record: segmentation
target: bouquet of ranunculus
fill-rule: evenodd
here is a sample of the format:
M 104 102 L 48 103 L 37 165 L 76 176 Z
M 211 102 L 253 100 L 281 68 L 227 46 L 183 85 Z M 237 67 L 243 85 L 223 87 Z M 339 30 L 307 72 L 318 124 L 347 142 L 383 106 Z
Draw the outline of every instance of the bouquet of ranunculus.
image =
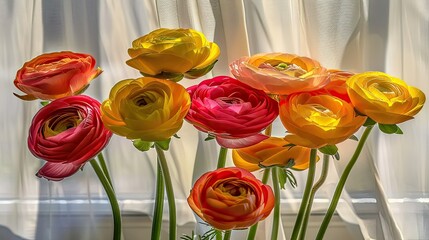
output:
M 17 96 L 25 100 L 40 99 L 53 101 L 39 111 L 33 119 L 28 141 L 29 150 L 36 156 L 47 161 L 37 175 L 53 180 L 60 180 L 73 174 L 89 161 L 96 171 L 111 201 L 115 222 L 114 239 L 120 239 L 120 214 L 109 175 L 100 151 L 104 148 L 113 133 L 128 138 L 139 151 L 157 150 L 157 180 L 151 239 L 160 239 L 161 235 L 164 190 L 167 194 L 169 213 L 169 240 L 176 240 L 176 216 L 174 192 L 164 151 L 168 151 L 171 138 L 179 131 L 185 120 L 200 131 L 207 133 L 207 140 L 215 139 L 220 146 L 217 168 L 202 175 L 195 183 L 187 200 L 191 210 L 214 229 L 199 237 L 229 240 L 233 230 L 249 229 L 247 239 L 254 240 L 259 222 L 272 215 L 271 240 L 278 239 L 280 220 L 280 191 L 288 180 L 292 186 L 297 185 L 292 171 L 309 170 L 300 207 L 291 236 L 293 240 L 304 239 L 315 193 L 325 182 L 331 157 L 339 159 L 339 150 L 336 145 L 348 139 L 354 139 L 360 141 L 341 177 L 316 239 L 322 239 L 339 200 L 341 192 L 371 130 L 377 125 L 382 132 L 389 134 L 402 134 L 398 124 L 411 119 L 419 112 L 426 100 L 422 90 L 407 85 L 404 81 L 381 72 L 354 73 L 338 70 L 326 69 L 317 60 L 286 53 L 269 53 L 240 58 L 230 64 L 231 73 L 236 77 L 221 76 L 205 79 L 186 89 L 177 82 L 184 77 L 193 79 L 204 76 L 212 69 L 220 54 L 219 47 L 206 39 L 202 33 L 191 29 L 158 29 L 133 41 L 128 53 L 131 58 L 126 63 L 140 72 L 143 77 L 118 81 L 111 90 L 109 97 L 101 104 L 89 97 L 79 95 L 102 70 L 94 70 L 95 60 L 88 55 L 65 52 L 42 55 L 27 63 L 17 73 L 15 85 L 28 95 Z M 272 122 L 279 116 L 287 132 L 286 136 L 271 136 Z M 226 167 L 227 149 L 233 149 L 232 157 L 235 167 Z M 316 162 L 323 161 L 320 179 L 315 182 Z M 251 172 L 263 170 L 263 176 L 260 181 Z M 353 135 L 361 128 L 365 129 L 359 140 Z M 101 167 L 93 159 L 98 154 Z M 271 187 L 267 184 L 270 174 L 272 178 Z M 191 240 L 198 236 L 182 236 Z

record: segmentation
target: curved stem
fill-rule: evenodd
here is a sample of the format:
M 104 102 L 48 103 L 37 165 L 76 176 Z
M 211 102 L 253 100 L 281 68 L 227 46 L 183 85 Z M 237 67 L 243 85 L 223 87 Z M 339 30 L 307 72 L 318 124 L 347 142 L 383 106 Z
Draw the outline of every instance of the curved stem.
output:
M 247 238 L 247 240 L 254 240 L 256 235 L 256 232 L 258 227 L 258 223 L 257 223 L 250 227 Z M 265 184 L 267 183 L 270 173 L 270 168 L 266 168 L 265 170 L 264 168 L 264 173 L 262 179 L 262 183 Z
M 276 240 L 278 235 L 279 226 L 280 220 L 280 188 L 278 178 L 278 167 L 273 167 L 272 172 L 272 179 L 274 191 L 275 199 L 275 203 L 273 221 L 272 229 L 271 234 L 271 240 Z
M 220 150 L 218 160 L 217 169 L 222 168 L 224 168 L 226 163 L 226 158 L 228 149 L 224 147 L 221 147 Z
M 222 168 L 224 168 L 226 163 L 226 159 L 228 148 L 222 147 L 221 146 L 219 153 L 217 167 L 217 169 Z M 215 230 L 216 240 L 221 240 L 222 238 L 222 232 L 219 230 Z
M 94 159 L 89 161 L 106 192 L 107 195 L 112 209 L 114 224 L 114 230 L 113 239 L 116 240 L 120 240 L 121 238 L 121 215 L 119 205 L 112 187 L 111 186 L 105 175 L 97 162 Z
M 97 157 L 102 170 L 103 170 L 103 172 L 111 186 L 113 190 L 114 190 L 114 189 L 109 172 L 103 155 L 102 152 L 100 152 Z
M 176 240 L 176 210 L 174 194 L 171 178 L 168 167 L 167 162 L 163 151 L 155 142 L 155 148 L 158 155 L 158 161 L 161 167 L 164 178 L 165 186 L 166 191 L 167 195 L 169 210 L 169 239 L 172 240 Z
M 302 200 L 292 233 L 291 240 L 294 240 L 298 239 L 298 235 L 300 231 L 304 217 L 304 214 L 306 209 L 308 205 L 310 193 L 313 185 L 315 172 L 316 163 L 317 149 L 311 149 L 309 167 L 306 185 L 305 188 Z
M 160 239 L 161 235 L 162 215 L 163 211 L 164 199 L 164 181 L 161 167 L 158 161 L 157 166 L 157 176 L 156 191 L 156 195 L 155 202 L 153 219 L 151 233 L 151 239 Z
M 329 161 L 330 155 L 324 154 L 323 159 L 323 165 L 321 174 L 319 179 L 314 185 L 311 191 L 307 208 L 306 208 L 302 227 L 298 237 L 300 238 L 298 239 L 305 239 L 306 231 L 310 214 L 311 214 L 311 210 L 315 195 L 318 189 L 322 186 L 325 181 L 326 180 L 329 168 Z
M 342 174 L 335 190 L 332 200 L 325 216 L 322 222 L 321 226 L 317 235 L 316 239 L 320 240 L 323 239 L 325 233 L 339 201 L 340 197 L 346 181 L 353 167 L 356 162 L 369 135 L 374 125 L 367 127 L 362 135 L 358 145 L 350 161 L 347 165 Z
M 231 230 L 227 230 L 229 231 L 225 231 L 224 237 L 223 240 L 230 240 L 231 234 Z

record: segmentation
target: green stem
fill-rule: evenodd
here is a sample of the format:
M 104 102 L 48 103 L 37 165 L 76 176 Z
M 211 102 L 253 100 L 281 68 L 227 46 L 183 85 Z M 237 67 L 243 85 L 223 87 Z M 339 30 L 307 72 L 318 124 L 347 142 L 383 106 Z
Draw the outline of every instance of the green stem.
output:
M 271 234 L 271 240 L 276 240 L 278 235 L 279 226 L 280 220 L 280 189 L 278 177 L 278 167 L 274 167 L 272 170 L 272 179 L 274 191 L 275 199 L 275 205 L 274 209 L 273 222 Z
M 112 187 L 111 186 L 105 175 L 97 162 L 94 159 L 89 161 L 100 181 L 105 190 L 111 205 L 113 215 L 114 225 L 114 230 L 113 239 L 116 240 L 120 240 L 121 238 L 121 215 L 119 205 Z
M 316 239 L 320 240 L 323 239 L 325 233 L 339 201 L 340 197 L 346 181 L 353 167 L 356 162 L 369 135 L 374 125 L 367 127 L 362 135 L 358 145 L 350 161 L 347 165 L 342 174 L 338 183 L 332 199 L 331 203 L 323 220 L 321 226 L 317 235 Z
M 301 230 L 299 234 L 299 239 L 305 239 L 306 231 L 308 223 L 308 222 L 311 212 L 312 205 L 314 200 L 315 194 L 320 187 L 322 186 L 325 181 L 326 180 L 329 168 L 329 161 L 330 155 L 324 154 L 323 158 L 323 162 L 322 171 L 319 179 L 314 185 L 311 191 L 310 196 L 310 197 L 307 208 L 306 207 L 303 223 Z
M 225 231 L 224 237 L 223 240 L 230 240 L 231 234 L 232 231 L 230 230 L 226 231 Z
M 158 161 L 161 167 L 164 178 L 166 193 L 167 193 L 167 197 L 169 209 L 169 239 L 172 240 L 176 240 L 176 210 L 174 194 L 171 178 L 168 167 L 166 159 L 163 151 L 159 145 L 155 143 L 155 148 L 158 155 Z
M 224 168 L 226 163 L 226 159 L 228 148 L 222 147 L 221 146 L 219 153 L 217 167 L 217 169 L 222 168 Z M 219 230 L 215 230 L 216 240 L 221 240 L 222 238 L 222 232 Z
M 97 157 L 99 161 L 99 163 L 103 172 L 112 188 L 114 190 L 110 175 L 103 155 L 102 152 L 100 152 Z
M 254 240 L 255 238 L 258 226 L 258 223 L 257 223 L 250 227 L 247 238 L 247 240 Z M 267 183 L 270 173 L 270 168 L 266 168 L 265 167 L 264 172 L 262 179 L 262 183 L 265 184 Z
M 316 163 L 317 149 L 311 149 L 309 167 L 306 185 L 305 188 L 302 200 L 292 233 L 291 240 L 295 240 L 298 239 L 298 235 L 300 231 L 304 217 L 304 214 L 308 204 L 311 190 L 313 185 L 316 166 Z
M 215 232 L 216 240 L 222 240 L 222 232 L 221 231 L 216 229 Z
M 217 169 L 222 168 L 224 168 L 226 163 L 226 158 L 228 149 L 223 147 L 221 147 L 220 150 L 218 160 Z
M 159 163 L 158 161 L 157 166 L 157 173 L 156 194 L 154 211 L 151 235 L 151 239 L 160 239 L 161 235 L 162 215 L 163 211 L 164 199 L 164 181 L 161 167 Z

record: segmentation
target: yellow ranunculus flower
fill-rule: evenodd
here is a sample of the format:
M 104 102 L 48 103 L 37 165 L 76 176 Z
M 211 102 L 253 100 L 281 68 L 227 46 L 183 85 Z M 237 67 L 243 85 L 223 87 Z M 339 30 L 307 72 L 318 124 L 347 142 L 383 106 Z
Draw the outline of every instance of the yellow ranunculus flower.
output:
M 290 143 L 281 138 L 275 137 L 271 137 L 257 144 L 247 147 L 233 150 L 232 154 L 234 165 L 240 168 L 250 171 L 255 171 L 260 169 L 260 165 L 268 167 L 271 166 L 287 166 L 290 160 L 295 161 L 291 169 L 299 170 L 303 170 L 308 168 L 310 157 L 310 151 L 311 149 L 299 146 L 292 147 L 286 146 Z
M 319 148 L 328 145 L 334 145 L 347 139 L 357 131 L 363 124 L 366 120 L 366 116 L 358 116 L 351 104 L 339 98 L 327 94 L 317 95 L 313 95 L 309 93 L 300 93 L 281 97 L 280 102 L 280 117 L 283 124 L 290 134 L 285 137 L 285 140 L 296 145 L 312 148 Z
M 162 78 L 168 78 L 177 81 L 183 78 L 184 75 L 189 78 L 196 78 L 204 75 L 212 69 L 220 53 L 220 49 L 216 43 L 209 42 L 201 32 L 191 29 L 168 29 L 162 28 L 151 32 L 137 39 L 132 42 L 132 48 L 128 48 L 128 53 L 131 59 L 126 62 L 129 66 L 138 69 L 144 76 L 152 76 Z
M 116 134 L 133 140 L 138 139 L 149 142 L 162 141 L 169 139 L 182 127 L 183 120 L 189 109 L 190 105 L 190 97 L 183 86 L 171 81 L 147 77 L 142 78 L 123 80 L 119 82 L 112 88 L 108 99 L 103 102 L 101 107 L 102 119 L 106 127 Z
M 414 115 L 418 113 L 423 106 L 425 99 L 425 94 L 419 89 L 408 85 L 400 79 L 381 72 L 365 72 L 354 76 L 347 80 L 348 89 L 348 93 L 353 104 L 359 113 L 366 115 L 375 121 L 382 124 L 397 124 L 412 119 Z

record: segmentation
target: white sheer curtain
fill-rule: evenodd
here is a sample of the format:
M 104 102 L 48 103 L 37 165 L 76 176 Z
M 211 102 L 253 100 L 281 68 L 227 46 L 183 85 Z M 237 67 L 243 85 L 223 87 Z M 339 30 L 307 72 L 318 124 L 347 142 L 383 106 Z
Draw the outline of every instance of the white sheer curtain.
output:
M 72 0 L 59 1 L 51 0 L 0 0 L 0 23 L 3 33 L 0 37 L 1 126 L 0 143 L 1 182 L 0 193 L 0 239 L 59 239 L 60 229 L 69 231 L 78 230 L 78 239 L 97 239 L 97 214 L 110 214 L 104 192 L 90 167 L 61 182 L 48 182 L 33 176 L 42 163 L 28 152 L 26 144 L 27 132 L 32 117 L 39 107 L 37 102 L 23 102 L 12 95 L 16 90 L 12 84 L 16 71 L 26 61 L 44 52 L 67 50 L 91 53 L 105 72 L 88 88 L 87 94 L 101 100 L 105 99 L 114 83 L 122 79 L 138 77 L 138 72 L 125 65 L 127 50 L 132 40 L 159 27 L 178 28 L 193 28 L 204 32 L 209 39 L 218 43 L 222 53 L 211 75 L 229 75 L 228 63 L 241 56 L 264 52 L 286 52 L 313 57 L 329 68 L 339 68 L 359 72 L 371 70 L 383 71 L 399 77 L 428 93 L 429 35 L 429 2 L 422 0 L 375 0 L 300 0 L 123 0 Z M 359 226 L 364 239 L 428 239 L 429 206 L 428 151 L 428 112 L 426 106 L 416 119 L 400 125 L 405 135 L 395 136 L 373 132 L 365 150 L 351 174 L 338 210 L 343 219 Z M 155 161 L 155 152 L 143 153 L 136 151 L 128 140 L 115 136 L 105 151 L 123 213 L 135 211 L 151 215 L 153 206 Z M 180 139 L 174 139 L 168 155 L 178 206 L 178 225 L 196 220 L 185 202 L 193 181 L 206 171 L 215 168 L 218 148 L 213 141 L 204 142 L 205 136 L 186 123 L 179 133 Z M 326 203 L 322 200 L 330 198 L 337 180 L 356 145 L 350 141 L 341 145 L 341 161 L 336 162 L 325 185 L 318 196 L 314 210 L 320 212 L 325 211 Z M 282 209 L 286 212 L 296 212 L 306 172 L 296 173 L 301 188 L 283 191 Z M 57 222 L 56 213 L 83 215 L 84 228 L 74 229 L 63 225 L 73 226 L 73 221 Z M 259 240 L 269 236 L 269 218 L 258 233 Z M 284 128 L 276 121 L 274 135 L 284 135 Z M 361 211 L 362 202 L 373 203 L 374 209 Z M 183 80 L 182 84 L 189 87 L 200 80 Z M 377 214 L 375 218 L 364 215 L 372 210 Z M 67 231 L 62 238 L 67 239 Z

